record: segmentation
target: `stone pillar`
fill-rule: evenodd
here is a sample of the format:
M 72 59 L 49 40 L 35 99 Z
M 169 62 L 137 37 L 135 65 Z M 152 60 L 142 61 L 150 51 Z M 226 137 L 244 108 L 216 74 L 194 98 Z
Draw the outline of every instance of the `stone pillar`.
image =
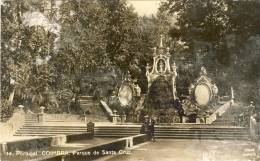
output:
M 232 106 L 234 103 L 234 91 L 232 85 L 231 88 L 231 102 L 230 106 Z
M 65 161 L 66 160 L 66 156 L 64 155 L 62 156 L 61 157 L 61 161 Z
M 84 114 L 84 123 L 87 123 L 87 116 L 88 115 Z
M 197 117 L 196 120 L 196 124 L 200 124 L 200 118 Z
M 43 123 L 44 121 L 44 111 L 45 107 L 43 106 L 40 107 L 41 112 L 39 113 L 38 114 L 38 121 L 39 123 Z
M 4 142 L 0 144 L 1 145 L 0 149 L 1 147 L 0 152 L 2 154 L 6 154 L 7 150 L 7 144 L 8 143 Z
M 130 138 L 126 138 L 126 148 L 132 148 L 133 146 L 133 137 L 128 137 Z
M 112 123 L 115 123 L 116 124 L 118 120 L 119 116 L 120 115 L 118 115 L 116 110 L 114 110 L 112 116 L 111 114 L 112 119 Z
M 94 134 L 94 125 L 96 125 L 92 122 L 89 122 L 87 125 L 87 132 L 89 132 L 93 134 Z
M 24 110 L 24 106 L 23 105 L 19 105 L 18 107 L 20 111 L 23 111 Z
M 115 114 L 110 115 L 112 116 L 112 123 L 115 123 L 116 124 L 119 117 L 119 115 Z
M 42 115 L 44 112 L 45 108 L 46 107 L 42 106 L 40 108 Z
M 44 122 L 43 115 L 45 114 L 39 113 L 38 114 L 38 123 L 43 123 Z
M 255 128 L 256 141 L 257 145 L 256 150 L 257 154 L 260 154 L 260 128 L 259 130 L 260 126 L 260 110 L 258 107 L 257 109 L 257 113 L 255 118 L 256 122 L 256 130 Z
M 126 115 L 124 114 L 122 115 L 121 116 L 121 123 L 125 123 L 126 121 Z
M 144 115 L 145 121 L 146 122 L 150 121 L 149 120 L 149 116 L 147 114 L 145 117 Z
M 182 116 L 182 123 L 186 123 L 188 119 L 186 116 Z

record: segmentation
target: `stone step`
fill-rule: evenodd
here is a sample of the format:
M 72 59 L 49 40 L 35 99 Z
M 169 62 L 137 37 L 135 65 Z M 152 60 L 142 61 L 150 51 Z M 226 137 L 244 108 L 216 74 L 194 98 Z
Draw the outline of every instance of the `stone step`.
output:
M 230 129 L 235 130 L 239 130 L 248 129 L 244 127 L 225 126 L 215 126 L 207 127 L 203 127 L 203 125 L 200 127 L 184 127 L 186 126 L 180 127 L 182 126 L 178 127 L 174 126 L 171 127 L 167 126 L 168 127 L 164 126 L 155 126 L 155 128 L 162 129 L 176 129 L 176 130 L 180 129 L 184 129 L 201 130 L 215 130 L 213 129 L 219 130 L 223 130 L 227 129 L 226 130 Z M 121 125 L 119 126 L 96 126 L 96 128 L 108 129 L 112 128 L 113 129 L 126 129 L 137 128 L 141 128 L 141 126 L 127 126 Z
M 191 133 L 183 132 L 175 133 L 167 132 L 169 133 L 163 132 L 165 133 L 159 132 L 155 132 L 155 134 L 162 135 L 187 135 L 185 134 L 190 135 L 230 135 L 234 136 L 243 135 L 247 135 L 248 137 L 248 133 L 195 133 L 189 132 Z M 122 133 L 120 134 L 127 133 L 139 133 L 139 131 L 135 131 L 123 132 L 111 132 L 99 131 L 95 131 L 95 133 L 100 134 L 115 134 L 115 133 L 119 134 Z
M 240 139 L 245 140 L 249 139 L 248 129 L 247 128 L 239 127 L 219 127 L 215 126 L 213 127 L 205 126 L 188 128 L 184 126 L 185 127 L 161 126 L 155 127 L 155 136 L 158 138 L 167 138 L 186 139 L 190 139 L 194 138 L 203 139 Z M 118 137 L 129 136 L 135 133 L 139 133 L 140 129 L 140 127 L 130 127 L 114 126 L 108 127 L 110 126 L 98 126 L 100 127 L 95 127 L 95 136 L 102 137 Z
M 48 130 L 48 128 L 36 129 L 35 128 L 29 129 L 21 128 L 16 131 L 85 131 L 88 129 L 53 129 L 49 128 Z
M 85 132 L 88 130 L 86 129 L 70 129 L 72 130 L 64 129 L 58 129 L 60 130 L 56 129 L 57 130 L 53 129 L 20 129 L 15 132 L 17 133 L 23 133 L 23 132 L 25 133 L 30 132 L 34 133 L 35 132 L 39 133 L 52 132 L 66 132 L 64 133 L 69 132 L 73 132 L 71 133 L 76 132 Z
M 26 129 L 24 128 L 34 129 L 38 129 L 36 128 L 43 129 L 47 128 L 51 129 L 49 128 L 58 129 L 85 129 L 88 127 L 84 126 L 45 126 L 37 125 L 34 125 L 30 126 L 24 126 L 21 128 Z
M 14 136 L 40 136 L 45 137 L 59 135 L 63 135 L 61 134 L 54 134 L 56 135 L 52 134 L 14 134 Z
M 49 128 L 45 127 L 47 128 L 21 128 L 17 130 L 85 130 L 88 128 Z
M 221 140 L 247 140 L 250 139 L 246 136 L 247 137 L 240 137 L 242 136 L 237 137 L 231 136 L 161 136 L 155 135 L 155 138 L 168 139 L 204 139 Z M 112 138 L 127 137 L 132 135 L 112 134 L 114 135 L 100 134 L 95 134 L 96 137 L 111 137 L 109 138 L 114 137 Z
M 171 128 L 173 129 L 167 128 L 163 128 L 155 127 L 155 130 L 166 131 L 196 131 L 200 132 L 201 131 L 218 132 L 225 131 L 229 132 L 240 131 L 248 131 L 248 129 L 247 128 L 241 129 L 216 129 L 218 128 L 214 129 L 215 128 L 210 129 L 206 129 L 192 128 Z M 106 131 L 113 130 L 138 130 L 142 129 L 140 127 L 136 128 L 119 128 L 107 127 L 105 128 L 95 127 L 95 130 L 108 130 Z
M 232 129 L 228 130 L 200 130 L 184 129 L 168 129 L 170 130 L 155 128 L 155 131 L 168 132 L 198 132 L 196 133 L 205 132 L 214 132 L 216 133 L 221 132 L 219 133 L 224 132 L 249 132 L 246 130 L 230 130 Z M 107 132 L 112 131 L 139 131 L 140 129 L 141 128 L 135 129 L 103 129 L 95 128 L 96 131 L 109 131 Z
M 27 131 L 23 132 L 18 132 L 15 134 L 27 134 L 25 133 L 30 134 L 67 134 L 80 133 L 87 132 L 85 131 L 69 131 L 65 132 L 67 131 L 60 132 L 62 131 L 39 131 L 41 132 L 33 131 Z
M 93 102 L 85 101 L 81 101 L 80 104 L 82 105 L 86 104 L 87 105 L 99 105 L 99 103 L 97 102 Z
M 183 136 L 184 137 L 193 137 L 195 136 L 200 137 L 198 136 L 203 137 L 232 137 L 241 138 L 239 137 L 248 138 L 249 140 L 249 135 L 226 135 L 210 134 L 212 135 L 208 134 L 196 134 L 198 135 L 194 134 L 162 134 L 164 135 L 156 133 L 155 132 L 155 136 L 160 137 L 169 137 L 174 136 L 179 137 Z M 117 136 L 132 135 L 139 134 L 137 133 L 95 133 L 95 136 L 107 135 L 108 136 Z
M 167 134 L 203 134 L 201 135 L 206 134 L 216 134 L 223 135 L 227 134 L 238 135 L 246 135 L 249 133 L 245 132 L 199 132 L 187 131 L 189 132 L 185 131 L 173 132 L 174 131 L 168 132 L 157 131 L 159 130 L 155 131 L 155 133 L 162 134 L 162 135 Z M 95 132 L 100 133 L 123 133 L 126 131 L 107 131 L 99 130 L 95 130 Z M 126 132 L 141 132 L 139 131 L 132 131 L 134 130 L 130 131 L 130 130 Z
M 79 98 L 93 98 L 93 96 L 89 95 L 80 95 Z
M 156 136 L 156 138 L 159 138 L 164 139 L 162 138 L 169 139 L 208 139 L 217 140 L 215 139 L 220 140 L 248 140 L 249 137 L 244 137 L 238 136 L 240 137 L 228 136 L 221 137 L 211 136 Z

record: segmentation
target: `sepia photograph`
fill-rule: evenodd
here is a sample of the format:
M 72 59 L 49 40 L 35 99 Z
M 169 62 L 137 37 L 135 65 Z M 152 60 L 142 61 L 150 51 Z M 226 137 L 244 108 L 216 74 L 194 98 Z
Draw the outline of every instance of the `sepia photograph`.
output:
M 260 0 L 0 0 L 1 9 L 0 88 L 0 161 L 260 161 Z

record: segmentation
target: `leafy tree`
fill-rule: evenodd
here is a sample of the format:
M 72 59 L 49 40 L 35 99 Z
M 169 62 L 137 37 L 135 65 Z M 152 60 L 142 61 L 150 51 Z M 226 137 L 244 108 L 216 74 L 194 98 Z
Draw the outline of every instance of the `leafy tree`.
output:
M 89 72 L 93 72 L 98 70 L 102 68 L 108 68 L 109 60 L 105 51 L 105 45 L 106 41 L 104 35 L 106 27 L 106 23 L 105 14 L 99 4 L 95 1 L 85 1 L 67 1 L 62 4 L 60 9 L 61 11 L 61 16 L 60 23 L 62 27 L 61 34 L 60 44 L 60 48 L 58 53 L 55 57 L 55 64 L 57 71 L 59 75 L 66 80 L 64 86 L 62 78 L 61 85 L 61 89 L 65 87 L 68 88 L 67 84 L 75 84 L 75 86 L 68 87 L 75 92 L 79 92 L 80 84 L 83 75 Z
M 2 60 L 1 69 L 2 70 L 1 77 L 1 85 L 2 99 L 9 99 L 9 105 L 12 105 L 13 101 L 15 105 L 22 104 L 26 105 L 28 107 L 32 107 L 36 108 L 40 105 L 45 105 L 48 101 L 44 103 L 41 101 L 45 92 L 46 93 L 52 78 L 51 73 L 47 70 L 51 69 L 51 65 L 47 68 L 47 63 L 52 55 L 53 42 L 55 38 L 54 34 L 48 31 L 42 26 L 37 25 L 35 26 L 29 26 L 24 23 L 23 14 L 29 10 L 28 3 L 30 1 L 18 1 L 15 0 L 11 1 L 5 1 L 2 6 L 2 32 L 1 37 L 3 41 L 1 42 L 2 51 L 1 56 Z M 45 70 L 39 69 L 44 68 Z
M 177 38 L 186 43 L 190 50 L 189 51 L 193 56 L 193 60 L 197 66 L 205 65 L 216 81 L 220 84 L 229 86 L 233 85 L 237 91 L 237 94 L 244 98 L 246 94 L 243 95 L 243 92 L 247 93 L 244 89 L 248 90 L 249 95 L 254 95 L 254 89 L 251 88 L 259 78 L 258 69 L 260 64 L 255 61 L 259 60 L 259 49 L 255 48 L 253 53 L 248 50 L 249 40 L 251 44 L 257 44 L 259 32 L 260 13 L 259 9 L 260 5 L 259 1 L 241 1 L 219 0 L 214 1 L 202 0 L 187 1 L 175 0 L 168 0 L 162 5 L 161 10 L 168 12 L 171 15 L 177 18 L 176 26 L 170 30 L 170 34 L 173 38 Z M 248 89 L 244 88 L 243 91 L 240 87 L 243 81 Z M 223 88 L 230 89 L 221 85 L 220 89 Z M 242 73 L 238 75 L 233 73 Z M 245 98 L 249 100 L 253 98 Z

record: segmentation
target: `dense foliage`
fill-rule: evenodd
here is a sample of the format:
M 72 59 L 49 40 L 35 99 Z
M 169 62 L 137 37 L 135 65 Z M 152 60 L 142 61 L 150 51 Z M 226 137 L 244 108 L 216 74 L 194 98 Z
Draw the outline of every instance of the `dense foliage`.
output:
M 130 71 L 131 77 L 136 80 L 143 92 L 147 92 L 147 81 L 145 75 L 145 68 L 147 63 L 152 64 L 152 48 L 158 45 L 160 35 L 164 34 L 164 43 L 171 48 L 170 52 L 179 67 L 178 72 L 177 89 L 179 93 L 183 94 L 187 93 L 187 87 L 194 79 L 198 70 L 202 65 L 206 66 L 212 79 L 216 81 L 222 94 L 227 94 L 231 84 L 240 98 L 251 99 L 255 96 L 257 79 L 259 81 L 260 41 L 260 4 L 256 1 L 241 1 L 219 0 L 212 1 L 204 0 L 168 0 L 163 3 L 157 15 L 140 17 L 134 11 L 133 7 L 128 4 L 126 0 L 66 0 L 62 1 L 50 0 L 8 0 L 1 3 L 1 112 L 5 114 L 0 116 L 10 117 L 13 107 L 22 104 L 34 111 L 39 110 L 39 106 L 46 106 L 49 112 L 69 112 L 68 107 L 82 91 L 82 78 L 87 75 L 91 77 L 103 72 L 103 78 L 111 77 L 112 85 L 116 87 L 124 74 Z M 101 82 L 100 89 L 108 86 Z
M 204 0 L 189 0 L 185 1 L 179 0 L 169 0 L 164 2 L 160 9 L 170 15 L 176 16 L 177 20 L 174 27 L 170 29 L 169 34 L 173 37 L 184 43 L 188 46 L 188 52 L 192 54 L 193 68 L 198 68 L 203 65 L 209 70 L 214 80 L 216 80 L 220 90 L 227 89 L 233 86 L 236 92 L 236 98 L 243 99 L 247 101 L 256 99 L 257 84 L 260 74 L 260 23 L 260 2 L 256 0 L 248 1 L 216 0 L 212 1 Z M 227 91 L 222 91 L 222 93 L 227 93 Z M 186 57 L 185 60 L 190 59 Z
M 116 0 L 110 1 L 83 0 L 79 1 L 70 0 L 64 1 L 58 4 L 56 1 L 48 0 L 40 1 L 12 0 L 10 1 L 4 1 L 1 7 L 2 21 L 1 19 L 2 26 L 1 45 L 2 49 L 1 80 L 1 105 L 2 109 L 10 109 L 14 106 L 21 104 L 34 111 L 39 110 L 39 106 L 46 106 L 48 111 L 57 112 L 67 111 L 65 107 L 81 93 L 82 77 L 98 73 L 106 73 L 116 81 L 121 79 L 123 73 L 130 71 L 133 78 L 137 79 L 145 92 L 146 82 L 145 78 L 141 77 L 145 72 L 145 64 L 152 59 L 150 53 L 153 46 L 156 45 L 155 37 L 159 37 L 157 17 L 148 18 L 148 17 L 141 18 L 135 13 L 133 8 L 128 5 L 126 1 L 120 1 Z M 67 102 L 64 106 L 62 102 Z

